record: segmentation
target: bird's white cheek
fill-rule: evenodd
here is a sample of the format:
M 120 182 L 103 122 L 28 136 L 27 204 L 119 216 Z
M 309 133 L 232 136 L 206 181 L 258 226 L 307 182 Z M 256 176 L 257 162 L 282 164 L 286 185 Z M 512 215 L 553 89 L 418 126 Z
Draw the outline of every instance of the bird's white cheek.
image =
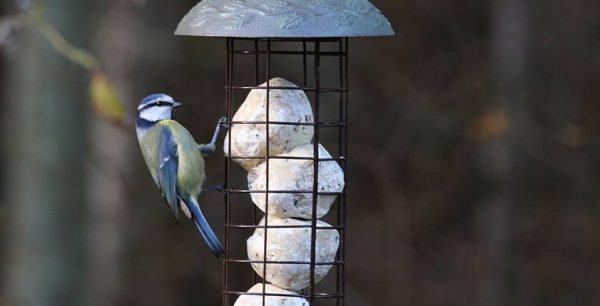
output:
M 171 107 L 167 106 L 162 106 L 160 107 L 151 107 L 143 110 L 140 115 L 141 118 L 148 121 L 153 122 L 160 121 L 158 120 L 170 119 L 172 110 Z

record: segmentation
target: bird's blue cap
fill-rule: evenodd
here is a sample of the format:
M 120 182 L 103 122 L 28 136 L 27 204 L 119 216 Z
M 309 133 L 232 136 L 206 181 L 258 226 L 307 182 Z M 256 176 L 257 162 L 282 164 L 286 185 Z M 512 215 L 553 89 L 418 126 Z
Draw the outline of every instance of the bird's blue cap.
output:
M 182 103 L 176 102 L 171 96 L 164 94 L 153 94 L 149 96 L 148 96 L 141 101 L 138 107 L 138 110 L 140 110 L 153 105 L 158 105 L 162 103 L 170 105 L 175 108 L 176 108 L 182 105 Z

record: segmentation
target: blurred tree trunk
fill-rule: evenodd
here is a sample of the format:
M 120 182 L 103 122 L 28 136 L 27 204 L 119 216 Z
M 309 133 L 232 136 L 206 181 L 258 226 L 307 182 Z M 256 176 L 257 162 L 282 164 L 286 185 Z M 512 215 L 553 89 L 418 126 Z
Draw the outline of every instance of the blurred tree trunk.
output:
M 132 128 L 110 126 L 98 117 L 91 121 L 91 129 L 89 134 L 92 159 L 89 169 L 89 191 L 88 195 L 89 211 L 92 218 L 87 229 L 88 244 L 86 249 L 89 260 L 84 295 L 85 305 L 118 305 L 124 286 L 124 246 L 128 237 L 126 229 L 129 216 L 127 208 L 128 192 L 126 178 L 132 174 L 130 160 L 135 134 Z M 116 1 L 105 1 L 100 13 L 102 22 L 99 26 L 95 46 L 104 70 L 114 86 L 123 103 L 134 100 L 132 91 L 134 87 L 132 77 L 136 51 L 137 10 L 131 1 L 120 0 Z
M 526 84 L 524 76 L 527 59 L 526 51 L 528 43 L 525 4 L 519 0 L 502 0 L 492 2 L 492 81 L 494 85 L 494 98 L 489 112 L 486 126 L 495 125 L 489 132 L 489 137 L 481 147 L 480 156 L 480 168 L 483 185 L 481 205 L 477 217 L 477 224 L 481 262 L 481 273 L 478 284 L 477 295 L 477 305 L 486 306 L 494 306 L 511 305 L 510 294 L 511 236 L 513 204 L 515 200 L 513 150 L 520 131 L 519 127 L 523 114 L 523 108 L 526 104 Z
M 9 62 L 10 83 L 6 101 L 9 101 L 3 127 L 7 133 L 4 140 L 11 163 L 7 165 L 6 201 L 8 208 L 7 236 L 9 240 L 7 265 L 5 269 L 5 290 L 9 300 L 16 299 L 19 305 L 81 305 L 80 295 L 83 260 L 82 254 L 85 195 L 84 163 L 86 151 L 87 91 L 87 73 L 58 55 L 35 28 L 31 27 L 21 31 L 18 40 L 18 50 Z M 89 23 L 94 1 L 56 0 L 47 6 L 46 17 L 70 40 L 78 45 L 86 45 L 89 35 Z

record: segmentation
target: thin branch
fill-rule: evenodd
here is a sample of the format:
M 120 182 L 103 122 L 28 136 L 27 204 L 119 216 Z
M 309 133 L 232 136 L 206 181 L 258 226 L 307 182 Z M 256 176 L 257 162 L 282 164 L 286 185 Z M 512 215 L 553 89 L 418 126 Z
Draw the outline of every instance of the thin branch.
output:
M 94 71 L 98 70 L 100 66 L 97 59 L 89 52 L 81 48 L 76 47 L 69 43 L 59 31 L 54 26 L 44 19 L 38 22 L 38 27 L 44 36 L 56 51 L 72 62 L 90 71 Z

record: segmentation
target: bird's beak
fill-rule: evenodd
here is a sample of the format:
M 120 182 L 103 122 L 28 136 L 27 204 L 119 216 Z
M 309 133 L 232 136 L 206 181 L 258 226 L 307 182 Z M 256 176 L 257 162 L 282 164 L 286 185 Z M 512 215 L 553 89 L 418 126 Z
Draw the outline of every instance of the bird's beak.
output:
M 183 105 L 181 104 L 183 103 L 178 102 L 174 102 L 173 104 L 173 108 L 177 108 Z

